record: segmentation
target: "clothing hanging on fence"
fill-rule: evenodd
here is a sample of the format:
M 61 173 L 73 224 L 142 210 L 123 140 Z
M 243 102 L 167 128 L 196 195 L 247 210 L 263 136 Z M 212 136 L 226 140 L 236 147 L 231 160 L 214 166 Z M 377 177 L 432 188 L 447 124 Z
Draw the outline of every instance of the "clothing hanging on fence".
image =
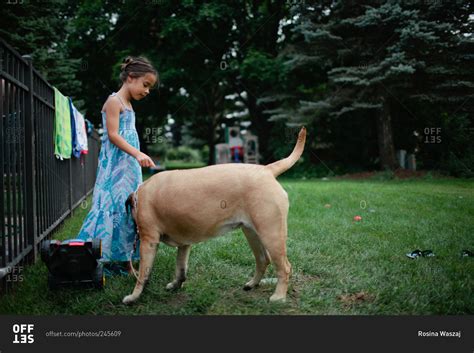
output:
M 70 97 L 69 99 L 71 118 L 72 142 L 72 153 L 76 158 L 80 158 L 80 154 L 88 154 L 88 144 L 84 116 L 76 109 Z
M 53 132 L 55 148 L 54 153 L 57 159 L 70 159 L 72 151 L 71 128 L 70 107 L 69 103 L 68 98 L 61 94 L 61 92 L 54 86 L 55 100 L 55 113 L 54 134 Z
M 86 131 L 88 136 L 91 136 L 92 134 L 93 128 L 94 130 L 94 125 L 87 119 L 85 119 Z
M 76 238 L 85 240 L 90 239 L 102 239 L 102 257 L 101 262 L 128 261 L 131 255 L 135 238 L 135 227 L 131 215 L 126 212 L 125 203 L 130 193 L 134 192 L 142 182 L 142 168 L 136 159 L 120 149 L 109 140 L 106 123 L 106 112 L 101 112 L 104 131 L 101 140 L 101 146 L 91 208 L 83 223 L 82 227 Z M 119 123 L 118 134 L 134 147 L 139 149 L 139 138 L 135 126 L 135 115 L 134 111 L 126 108 L 123 104 L 123 110 L 119 115 Z M 139 245 L 131 259 L 139 260 Z

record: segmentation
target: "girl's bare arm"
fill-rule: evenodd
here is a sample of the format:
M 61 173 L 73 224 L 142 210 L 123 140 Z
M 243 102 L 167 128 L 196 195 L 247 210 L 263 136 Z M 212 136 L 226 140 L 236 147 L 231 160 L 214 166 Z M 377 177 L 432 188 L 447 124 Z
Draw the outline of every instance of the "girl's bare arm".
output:
M 119 125 L 119 119 L 120 109 L 121 105 L 118 99 L 119 98 L 111 97 L 107 102 L 105 106 L 106 118 L 106 124 L 108 135 L 110 142 L 115 145 L 123 151 L 137 159 L 142 167 L 150 167 L 155 165 L 151 158 L 134 147 L 129 144 L 123 137 L 119 135 L 118 131 Z

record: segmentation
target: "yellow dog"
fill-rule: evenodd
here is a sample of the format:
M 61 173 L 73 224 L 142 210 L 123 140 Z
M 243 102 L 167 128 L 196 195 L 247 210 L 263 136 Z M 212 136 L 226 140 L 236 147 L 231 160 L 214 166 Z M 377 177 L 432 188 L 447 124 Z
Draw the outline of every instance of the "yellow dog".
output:
M 138 299 L 150 274 L 159 242 L 178 248 L 176 272 L 176 279 L 167 285 L 167 289 L 179 289 L 186 278 L 187 266 L 191 245 L 228 232 L 241 227 L 256 258 L 256 271 L 254 277 L 243 288 L 249 290 L 258 285 L 271 261 L 275 267 L 278 279 L 276 289 L 269 301 L 285 301 L 291 267 L 287 257 L 286 243 L 287 235 L 288 195 L 275 178 L 293 166 L 300 157 L 304 149 L 307 130 L 303 127 L 300 131 L 294 151 L 288 157 L 268 165 L 238 164 L 223 164 L 188 170 L 165 171 L 155 175 L 142 184 L 127 200 L 126 205 L 131 206 L 133 218 L 138 228 L 140 239 L 140 262 L 136 285 L 132 293 L 123 298 L 123 303 L 130 304 Z

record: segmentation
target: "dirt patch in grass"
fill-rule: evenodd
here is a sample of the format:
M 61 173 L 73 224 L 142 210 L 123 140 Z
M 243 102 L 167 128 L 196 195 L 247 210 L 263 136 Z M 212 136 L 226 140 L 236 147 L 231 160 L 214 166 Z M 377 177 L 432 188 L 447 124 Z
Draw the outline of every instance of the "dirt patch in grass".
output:
M 345 294 L 338 296 L 338 300 L 339 300 L 343 303 L 344 307 L 348 308 L 353 306 L 359 304 L 367 302 L 371 302 L 375 300 L 375 296 L 366 292 L 362 291 L 361 292 L 355 293 L 351 293 Z
M 418 171 L 414 171 L 403 169 L 398 169 L 394 172 L 394 176 L 399 179 L 418 178 L 423 177 L 428 173 L 425 171 L 421 171 L 423 170 Z
M 373 177 L 377 172 L 373 171 L 369 171 L 365 172 L 361 172 L 357 173 L 345 174 L 341 176 L 336 176 L 335 179 L 353 179 L 357 180 L 362 179 L 368 179 Z
M 290 277 L 288 293 L 288 299 L 292 302 L 295 307 L 299 307 L 300 303 L 300 294 L 304 289 L 305 285 L 316 282 L 321 281 L 320 277 L 316 275 L 306 274 L 300 272 L 295 274 Z
M 298 273 L 291 276 L 289 284 L 292 291 L 295 295 L 298 295 L 301 291 L 304 285 L 308 283 L 309 282 L 316 282 L 321 280 L 320 276 L 315 275 L 311 275 L 302 273 Z
M 185 293 L 177 291 L 171 292 L 171 295 L 170 299 L 167 300 L 166 304 L 174 308 L 179 308 L 184 307 L 189 300 L 189 296 Z

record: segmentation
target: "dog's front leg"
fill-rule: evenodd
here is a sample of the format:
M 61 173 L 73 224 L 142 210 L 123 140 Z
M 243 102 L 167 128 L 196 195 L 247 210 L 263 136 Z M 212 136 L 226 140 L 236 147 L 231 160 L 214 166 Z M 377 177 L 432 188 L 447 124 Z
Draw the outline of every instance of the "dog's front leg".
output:
M 188 262 L 191 246 L 189 245 L 186 245 L 178 247 L 177 260 L 176 267 L 175 280 L 167 284 L 166 289 L 173 290 L 181 288 L 182 284 L 186 279 L 186 275 L 188 266 Z
M 140 255 L 139 276 L 132 294 L 128 295 L 123 298 L 123 304 L 130 304 L 134 302 L 138 299 L 142 292 L 145 284 L 149 277 L 154 261 L 155 256 L 157 251 L 158 241 L 150 241 L 150 238 L 148 238 L 141 236 L 140 247 Z

